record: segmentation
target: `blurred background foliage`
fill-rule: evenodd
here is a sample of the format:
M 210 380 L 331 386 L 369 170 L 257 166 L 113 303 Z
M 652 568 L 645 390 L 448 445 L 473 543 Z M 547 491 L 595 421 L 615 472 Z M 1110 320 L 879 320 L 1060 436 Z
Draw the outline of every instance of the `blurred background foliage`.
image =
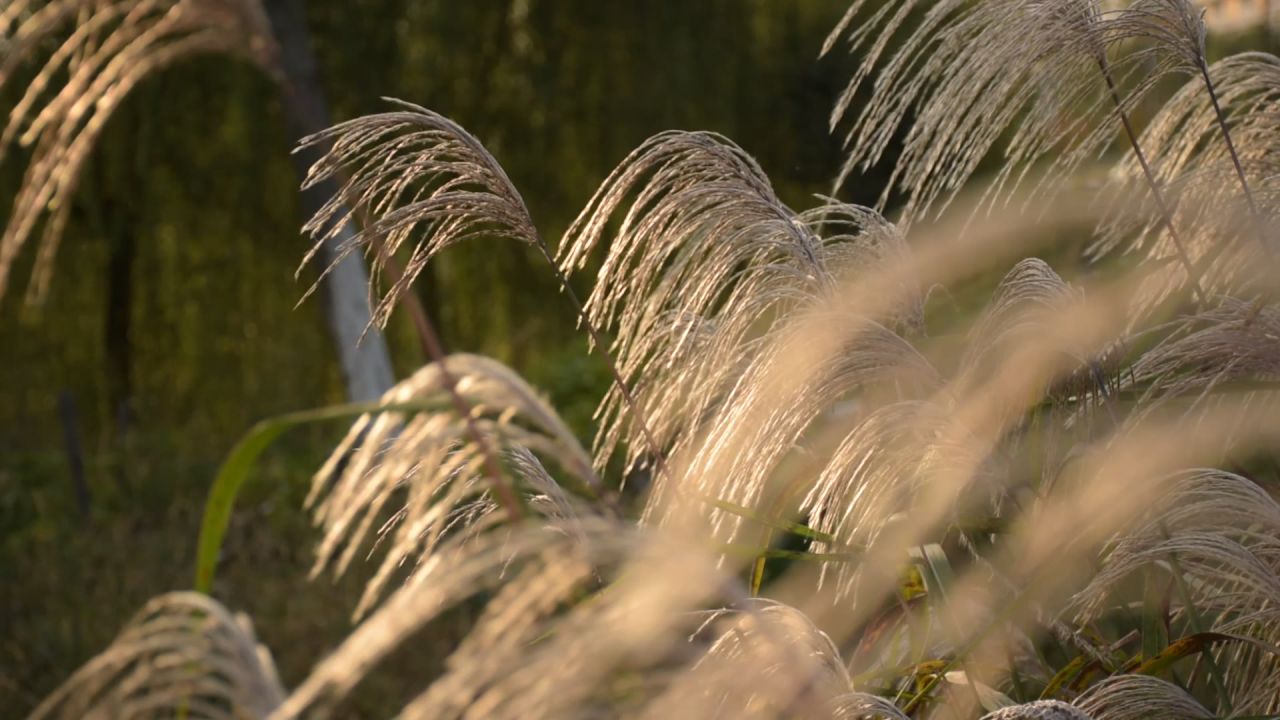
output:
M 304 247 L 290 147 L 275 86 L 249 67 L 210 57 L 185 64 L 141 85 L 110 123 L 78 194 L 50 294 L 41 307 L 22 306 L 20 286 L 0 303 L 0 708 L 21 714 L 108 641 L 131 613 L 155 593 L 188 586 L 201 504 L 219 460 L 256 419 L 343 400 L 341 379 L 317 301 L 294 307 L 315 276 L 314 267 L 293 278 Z M 715 130 L 729 136 L 757 157 L 786 202 L 807 208 L 811 194 L 828 191 L 841 159 L 840 140 L 827 132 L 827 115 L 855 63 L 838 52 L 819 61 L 817 51 L 847 4 L 842 0 L 657 0 L 637 4 L 581 0 L 373 0 L 307 3 L 313 49 L 335 121 L 387 108 L 380 96 L 400 97 L 450 115 L 484 141 L 522 192 L 544 236 L 554 243 L 615 164 L 649 135 L 671 128 Z M 429 268 L 416 289 L 451 349 L 489 354 L 508 362 L 544 391 L 586 439 L 592 410 L 608 382 L 600 360 L 590 355 L 548 268 L 522 246 L 477 243 L 451 250 Z M 306 579 L 313 537 L 299 508 L 305 482 L 341 428 L 296 432 L 270 453 L 232 529 L 217 593 L 233 607 L 251 612 L 290 684 L 345 632 L 358 576 L 345 579 L 329 594 L 296 594 Z M 401 378 L 424 362 L 409 320 L 398 314 L 387 334 Z M 396 691 L 373 684 L 351 702 L 356 716 L 391 711 Z M 18 156 L 0 166 L 1 222 L 25 165 Z M 439 654 L 426 646 L 396 663 L 407 677 L 431 672 Z M 866 176 L 843 191 L 842 199 L 871 203 L 882 182 Z M 89 500 L 83 508 L 73 481 L 79 458 Z M 0 99 L 0 112 L 12 106 L 21 82 Z

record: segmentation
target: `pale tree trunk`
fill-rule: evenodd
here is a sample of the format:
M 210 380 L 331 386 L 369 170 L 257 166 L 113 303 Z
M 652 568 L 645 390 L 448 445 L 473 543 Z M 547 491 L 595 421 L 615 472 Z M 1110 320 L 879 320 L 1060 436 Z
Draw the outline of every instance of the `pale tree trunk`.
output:
M 385 337 L 377 328 L 370 326 L 371 315 L 368 272 L 359 253 L 351 253 L 336 264 L 324 280 L 321 288 L 329 329 L 337 350 L 349 400 L 355 402 L 376 400 L 395 383 Z M 326 101 L 319 82 L 306 28 L 302 0 L 265 0 L 264 5 L 280 50 L 280 62 L 284 80 L 285 108 L 293 139 L 326 129 L 331 124 Z M 328 198 L 339 190 L 331 180 L 303 193 L 300 207 L 307 216 L 314 214 Z M 354 230 L 349 223 L 338 236 L 328 241 L 317 255 L 316 262 L 323 268 L 332 264 L 340 245 L 352 237 Z M 323 150 L 314 148 L 292 155 L 300 179 Z

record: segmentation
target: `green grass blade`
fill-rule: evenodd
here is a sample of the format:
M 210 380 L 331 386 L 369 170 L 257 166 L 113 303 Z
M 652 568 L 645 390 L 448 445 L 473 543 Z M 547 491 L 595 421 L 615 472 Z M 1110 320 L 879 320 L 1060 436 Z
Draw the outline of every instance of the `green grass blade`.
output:
M 219 469 L 205 503 L 197 550 L 194 590 L 208 594 L 211 589 L 218 559 L 236 498 L 261 454 L 287 430 L 300 426 L 345 419 L 349 420 L 368 413 L 390 411 L 412 413 L 438 408 L 439 404 L 417 403 L 386 405 L 374 402 L 338 405 L 318 409 L 285 414 L 260 421 L 236 444 Z
M 1204 634 L 1207 629 L 1193 601 L 1189 587 L 1176 554 L 1171 552 L 1168 559 L 1175 586 L 1188 617 L 1191 628 L 1196 635 Z M 1229 715 L 1232 711 L 1232 705 L 1223 674 L 1209 646 L 1204 646 L 1201 651 L 1202 656 L 1209 671 L 1210 678 L 1215 690 L 1219 696 L 1219 702 Z M 1166 540 L 1171 537 L 1167 527 L 1161 523 L 1161 530 Z
M 952 657 L 947 660 L 946 664 L 940 673 L 931 677 L 910 699 L 903 708 L 903 713 L 909 715 L 917 710 L 931 695 L 933 691 L 942 679 L 943 674 L 961 664 L 966 657 L 982 643 L 986 636 L 1021 610 L 1031 599 L 1031 592 L 1009 592 L 1001 603 L 993 609 L 991 619 L 956 648 Z M 1040 577 L 1054 566 L 1048 562 L 1042 562 L 1027 577 L 1025 582 L 1027 587 L 1033 587 Z
M 760 593 L 763 582 L 766 566 L 767 558 L 765 554 L 760 554 L 753 563 L 750 584 L 750 592 L 752 597 L 758 597 Z
M 1040 699 L 1052 699 L 1057 697 L 1058 693 L 1084 671 L 1086 667 L 1093 659 L 1084 654 L 1077 656 L 1055 673 L 1040 695 Z
M 922 578 L 926 587 L 928 602 L 938 616 L 946 619 L 957 638 L 962 632 L 948 599 L 948 588 L 954 583 L 955 573 L 943 548 L 938 543 L 930 543 L 919 546 L 911 551 L 912 556 L 918 558 L 923 567 Z M 961 657 L 958 662 L 968 680 L 967 685 L 972 692 L 973 698 L 978 707 L 993 710 L 988 705 L 989 701 L 979 690 L 979 681 L 965 658 Z
M 1132 671 L 1137 674 L 1152 675 L 1158 675 L 1169 669 L 1177 661 L 1194 654 L 1208 651 L 1214 643 L 1234 639 L 1230 636 L 1225 634 L 1209 632 L 1203 632 L 1180 638 L 1167 646 L 1162 652 L 1149 656 L 1144 655 L 1143 661 Z

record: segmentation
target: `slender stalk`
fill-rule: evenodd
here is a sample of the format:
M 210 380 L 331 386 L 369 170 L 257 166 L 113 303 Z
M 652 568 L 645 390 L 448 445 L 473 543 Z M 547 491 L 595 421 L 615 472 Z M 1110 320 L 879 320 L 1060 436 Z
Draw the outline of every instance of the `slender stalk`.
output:
M 649 448 L 649 453 L 652 458 L 655 475 L 660 475 L 666 470 L 659 446 L 638 404 L 623 378 L 611 353 L 601 334 L 595 327 L 587 315 L 584 305 L 570 285 L 568 279 L 555 262 L 545 241 L 539 234 L 536 238 L 538 249 L 551 268 L 566 296 L 570 301 L 581 323 L 586 329 L 593 344 L 599 348 L 615 383 L 623 397 Z
M 1005 599 L 993 610 L 991 619 L 956 648 L 951 658 L 944 661 L 942 667 L 926 681 L 920 689 L 903 708 L 903 713 L 909 715 L 931 697 L 932 692 L 944 678 L 947 672 L 955 668 L 966 657 L 977 648 L 987 635 L 1002 624 L 1014 613 L 1020 610 L 1031 598 L 1030 590 L 1019 592 L 1015 590 L 1008 593 Z M 1026 588 L 1033 588 L 1043 574 L 1054 566 L 1048 562 L 1042 562 L 1031 570 L 1026 579 Z
M 1258 242 L 1269 255 L 1274 255 L 1274 251 L 1268 239 L 1263 220 L 1248 182 L 1218 98 L 1215 86 L 1211 79 L 1203 54 L 1200 53 L 1198 65 L 1226 146 L 1232 161 L 1249 209 Z
M 1195 605 L 1176 553 L 1169 551 L 1168 560 L 1176 589 L 1185 609 L 1191 629 L 1198 634 L 1206 632 L 1208 628 L 1204 623 Z M 1219 696 L 1219 702 L 1229 717 L 1232 712 L 1232 705 L 1222 672 L 1209 647 L 1204 647 L 1201 652 L 1201 657 L 1205 662 L 1211 682 Z M 1161 520 L 1160 529 L 1166 541 L 1170 540 L 1171 535 L 1166 525 Z
M 1201 303 L 1206 303 L 1207 299 L 1196 271 L 1186 250 L 1185 245 L 1173 225 L 1171 209 L 1166 200 L 1162 189 L 1139 143 L 1137 135 L 1123 106 L 1112 72 L 1104 54 L 1100 53 L 1096 59 L 1097 63 L 1106 83 L 1116 114 L 1122 125 L 1134 153 L 1143 171 L 1146 181 L 1156 203 L 1161 221 L 1174 243 L 1179 260 L 1185 267 L 1194 292 Z
M 484 470 L 500 503 L 513 522 L 522 519 L 525 514 L 523 506 L 514 490 L 503 474 L 492 450 L 477 426 L 469 405 L 457 390 L 456 380 L 447 367 L 445 349 L 425 308 L 411 291 L 407 306 L 423 351 L 439 368 L 442 383 L 456 412 L 466 425 L 467 433 L 480 451 Z M 371 244 L 382 267 L 397 281 L 403 276 L 402 270 L 387 251 L 382 236 L 371 237 Z M 367 209 L 357 203 L 351 203 L 361 224 L 365 229 L 370 226 Z M 345 175 L 340 175 L 340 188 L 346 188 L 349 181 Z
M 425 308 L 417 294 L 411 291 L 402 296 L 401 301 L 409 314 L 419 340 L 420 348 L 426 357 L 431 355 L 428 338 L 434 332 Z M 377 262 L 389 276 L 393 286 L 400 283 L 404 275 L 403 270 L 392 253 L 388 252 L 382 234 L 370 238 L 373 249 L 377 256 Z M 353 201 L 348 203 L 354 210 L 362 228 L 367 229 L 370 225 L 368 209 Z M 349 177 L 344 173 L 339 172 L 340 186 L 345 190 L 349 185 Z
M 438 336 L 429 318 L 423 313 L 423 343 L 432 359 L 438 366 L 443 384 L 456 413 L 464 420 L 468 434 L 479 450 L 481 455 L 484 470 L 500 503 L 512 522 L 521 520 L 525 514 L 523 506 L 511 485 L 502 473 L 492 450 L 479 429 L 472 414 L 471 408 L 457 390 L 456 380 L 447 367 L 446 356 Z
M 400 300 L 408 312 L 424 356 L 431 357 L 427 338 L 433 331 L 425 307 L 416 293 L 407 291 Z M 389 276 L 393 286 L 400 283 L 404 275 L 403 270 L 393 254 L 387 251 L 384 237 L 380 235 L 369 235 L 370 244 L 377 258 L 376 262 Z M 368 209 L 348 193 L 352 177 L 343 169 L 338 169 L 335 173 L 335 179 L 340 192 L 347 196 L 348 206 L 352 211 L 352 220 L 357 221 L 362 230 L 367 230 L 372 224 Z
M 437 336 L 429 315 L 412 292 L 408 292 L 411 301 L 408 306 L 423 349 L 433 360 L 440 356 L 444 356 L 444 347 Z M 392 278 L 392 282 L 397 282 L 403 277 L 403 273 L 394 259 L 385 249 L 382 237 L 374 237 L 372 241 L 375 250 L 379 255 L 379 262 Z M 593 492 L 613 510 L 619 511 L 616 500 L 594 475 L 586 474 L 584 479 Z M 447 374 L 448 370 L 440 363 L 440 373 Z M 625 389 L 619 379 L 617 383 Z M 470 414 L 466 420 L 471 423 Z M 612 369 L 612 359 L 609 363 Z M 548 252 L 543 250 L 544 256 Z

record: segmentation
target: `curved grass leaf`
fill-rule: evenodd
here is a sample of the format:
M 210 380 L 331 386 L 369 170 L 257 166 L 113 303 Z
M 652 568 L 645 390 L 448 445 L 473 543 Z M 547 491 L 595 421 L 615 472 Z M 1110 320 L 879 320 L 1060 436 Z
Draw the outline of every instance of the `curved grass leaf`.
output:
M 348 420 L 365 414 L 391 411 L 413 413 L 431 409 L 433 405 L 426 403 L 411 403 L 390 405 L 372 402 L 346 404 L 285 414 L 260 421 L 236 444 L 219 469 L 205 503 L 197 549 L 194 590 L 207 594 L 211 590 L 217 562 L 235 501 L 242 486 L 249 476 L 260 455 L 287 430 L 301 426 L 338 420 Z

